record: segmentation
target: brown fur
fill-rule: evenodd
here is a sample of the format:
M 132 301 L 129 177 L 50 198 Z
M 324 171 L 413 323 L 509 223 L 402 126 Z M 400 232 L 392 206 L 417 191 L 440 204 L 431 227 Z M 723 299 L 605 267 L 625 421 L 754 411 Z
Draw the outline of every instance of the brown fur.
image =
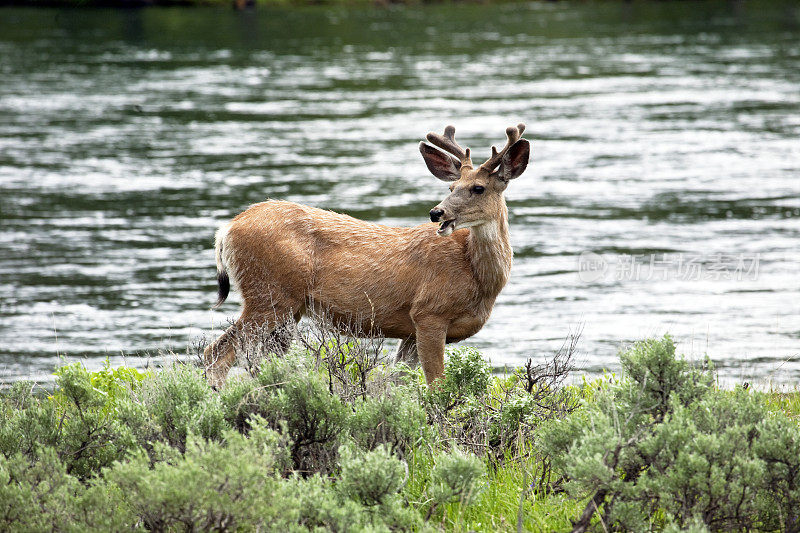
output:
M 454 217 L 456 229 L 446 236 L 437 234 L 438 223 L 429 223 L 409 228 L 390 227 L 358 220 L 349 216 L 285 201 L 271 200 L 256 204 L 219 229 L 216 242 L 218 271 L 227 273 L 243 300 L 242 314 L 235 324 L 204 351 L 204 359 L 210 383 L 220 386 L 235 359 L 236 339 L 252 327 L 274 328 L 287 319 L 297 320 L 311 309 L 320 311 L 350 329 L 401 339 L 397 358 L 410 364 L 420 361 L 428 384 L 443 375 L 445 343 L 459 341 L 477 333 L 489 318 L 495 299 L 508 279 L 513 258 L 508 234 L 507 209 L 502 193 L 508 183 L 483 168 L 462 167 L 449 196 L 440 205 L 446 220 Z M 477 184 L 483 184 L 485 192 L 479 195 L 469 192 Z

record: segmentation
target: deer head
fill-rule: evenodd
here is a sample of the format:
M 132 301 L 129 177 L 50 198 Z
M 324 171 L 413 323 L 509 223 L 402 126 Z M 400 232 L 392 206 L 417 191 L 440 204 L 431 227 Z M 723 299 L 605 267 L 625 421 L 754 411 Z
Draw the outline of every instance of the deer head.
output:
M 426 140 L 445 151 L 439 150 L 423 142 L 420 143 L 420 151 L 430 172 L 441 181 L 451 182 L 449 195 L 430 211 L 431 221 L 441 223 L 437 233 L 443 236 L 450 235 L 454 230 L 481 225 L 491 221 L 505 212 L 503 194 L 509 181 L 521 175 L 527 167 L 530 153 L 529 141 L 520 138 L 525 128 L 524 124 L 506 128 L 507 144 L 499 153 L 493 145 L 491 158 L 476 168 L 472 165 L 470 148 L 462 149 L 454 139 L 455 130 L 454 126 L 446 126 L 443 135 L 429 133 Z

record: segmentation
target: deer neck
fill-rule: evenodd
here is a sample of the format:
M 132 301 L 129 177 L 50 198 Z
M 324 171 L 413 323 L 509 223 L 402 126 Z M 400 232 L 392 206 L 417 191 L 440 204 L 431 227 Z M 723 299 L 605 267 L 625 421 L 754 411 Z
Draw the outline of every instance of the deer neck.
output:
M 484 224 L 470 228 L 470 235 L 467 242 L 467 250 L 474 276 L 480 288 L 481 292 L 487 295 L 496 296 L 504 286 L 509 278 L 513 257 L 513 253 L 509 239 L 508 216 L 507 207 L 503 199 L 500 208 L 496 216 Z

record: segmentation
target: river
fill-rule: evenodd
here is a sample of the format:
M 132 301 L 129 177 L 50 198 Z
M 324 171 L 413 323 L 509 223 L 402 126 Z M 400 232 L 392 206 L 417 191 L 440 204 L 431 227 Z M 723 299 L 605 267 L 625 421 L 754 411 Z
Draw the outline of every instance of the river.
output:
M 395 226 L 422 224 L 448 187 L 429 175 L 416 147 L 426 133 L 454 123 L 458 137 L 481 159 L 492 144 L 503 145 L 505 126 L 525 121 L 534 152 L 527 172 L 506 190 L 516 264 L 485 329 L 464 343 L 479 347 L 497 368 L 547 356 L 572 332 L 582 329 L 577 364 L 587 375 L 618 368 L 616 352 L 638 339 L 670 332 L 689 359 L 712 358 L 722 380 L 794 385 L 800 378 L 800 9 L 795 1 L 701 2 L 511 3 L 372 8 L 311 7 L 262 9 L 246 12 L 208 8 L 88 9 L 0 8 L 0 383 L 26 378 L 45 382 L 60 360 L 82 360 L 91 369 L 109 361 L 142 368 L 191 351 L 201 337 L 214 335 L 237 311 L 235 296 L 219 311 L 209 310 L 215 298 L 213 233 L 218 224 L 266 197 L 292 200 Z

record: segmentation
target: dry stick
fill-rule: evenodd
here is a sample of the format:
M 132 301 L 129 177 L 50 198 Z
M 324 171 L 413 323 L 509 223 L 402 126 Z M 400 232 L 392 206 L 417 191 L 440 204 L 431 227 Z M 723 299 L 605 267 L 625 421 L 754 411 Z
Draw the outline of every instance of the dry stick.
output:
M 572 533 L 586 533 L 591 522 L 591 519 L 598 507 L 603 501 L 608 492 L 607 489 L 602 489 L 597 491 L 590 501 L 587 504 L 578 521 L 574 523 Z

